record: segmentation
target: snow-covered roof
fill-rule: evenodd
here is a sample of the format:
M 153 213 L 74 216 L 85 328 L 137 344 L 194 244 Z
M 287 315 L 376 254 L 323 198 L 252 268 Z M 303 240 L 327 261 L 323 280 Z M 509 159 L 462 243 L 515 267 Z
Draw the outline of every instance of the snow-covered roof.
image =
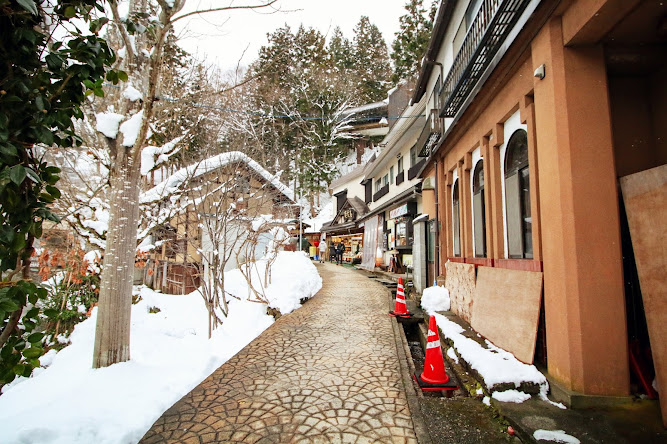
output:
M 345 114 L 352 114 L 379 108 L 386 107 L 388 103 L 387 99 L 382 101 L 376 102 L 359 106 L 360 107 L 349 108 L 345 110 Z
M 236 151 L 223 153 L 206 159 L 198 163 L 188 166 L 177 171 L 166 179 L 154 187 L 141 194 L 140 199 L 140 203 L 148 203 L 157 201 L 169 195 L 178 189 L 186 181 L 203 175 L 221 168 L 227 165 L 235 163 L 243 163 L 253 170 L 279 191 L 294 202 L 294 196 L 291 189 L 279 181 L 278 177 L 272 174 L 267 171 L 255 161 L 243 153 Z
M 348 173 L 332 181 L 329 186 L 329 190 L 333 190 L 338 187 L 350 182 L 355 179 L 362 176 L 364 171 L 365 164 L 363 165 L 358 165 L 355 169 Z

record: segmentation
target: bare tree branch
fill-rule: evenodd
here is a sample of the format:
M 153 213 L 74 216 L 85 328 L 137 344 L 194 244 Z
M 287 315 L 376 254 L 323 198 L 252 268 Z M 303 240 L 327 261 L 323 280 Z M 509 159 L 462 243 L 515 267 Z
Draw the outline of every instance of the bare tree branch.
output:
M 211 12 L 215 12 L 229 10 L 242 10 L 247 9 L 251 10 L 263 8 L 276 4 L 277 0 L 271 0 L 266 3 L 253 5 L 231 6 L 231 5 L 223 7 L 214 8 L 203 10 L 199 10 L 186 13 L 177 17 L 174 17 L 171 21 L 172 24 L 179 20 L 190 16 L 202 14 Z

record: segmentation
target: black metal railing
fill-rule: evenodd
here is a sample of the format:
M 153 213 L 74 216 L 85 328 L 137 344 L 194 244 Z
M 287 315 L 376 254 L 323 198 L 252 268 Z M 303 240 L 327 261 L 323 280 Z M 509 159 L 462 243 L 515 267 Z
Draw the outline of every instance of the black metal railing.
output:
M 373 201 L 375 202 L 387 194 L 388 194 L 389 190 L 389 184 L 386 184 L 376 192 L 373 196 Z
M 421 158 L 421 160 L 411 167 L 408 171 L 408 180 L 411 180 L 415 178 L 419 172 L 419 171 L 424 164 L 426 160 L 426 158 Z
M 405 175 L 404 170 L 401 170 L 401 171 L 397 173 L 395 180 L 395 184 L 398 185 L 400 185 L 405 179 Z
M 454 117 L 472 91 L 525 8 L 531 0 L 484 0 L 468 31 L 440 92 L 440 102 L 443 106 L 440 113 L 441 117 Z
M 418 157 L 428 157 L 436 146 L 442 134 L 442 119 L 438 116 L 439 110 L 433 109 L 426 120 L 425 125 L 416 144 L 417 149 L 419 149 Z

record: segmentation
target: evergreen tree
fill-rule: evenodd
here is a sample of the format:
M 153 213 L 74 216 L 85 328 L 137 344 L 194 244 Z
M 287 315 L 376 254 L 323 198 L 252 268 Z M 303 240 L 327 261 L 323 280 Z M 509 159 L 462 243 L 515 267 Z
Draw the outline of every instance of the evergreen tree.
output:
M 341 73 L 346 73 L 354 67 L 353 54 L 353 48 L 351 43 L 343 34 L 340 27 L 336 27 L 333 32 L 332 36 L 327 49 L 331 60 L 331 63 L 336 70 Z
M 392 81 L 395 85 L 401 80 L 415 78 L 419 73 L 421 61 L 425 53 L 431 35 L 435 13 L 437 8 L 437 1 L 433 1 L 427 16 L 427 12 L 423 4 L 423 0 L 409 0 L 405 7 L 407 13 L 399 18 L 400 28 L 393 43 L 391 57 L 394 63 L 394 72 L 392 76 Z
M 369 103 L 386 99 L 391 73 L 388 51 L 387 46 L 377 26 L 371 23 L 367 16 L 362 16 L 354 31 L 354 63 L 357 73 L 358 91 L 361 103 Z

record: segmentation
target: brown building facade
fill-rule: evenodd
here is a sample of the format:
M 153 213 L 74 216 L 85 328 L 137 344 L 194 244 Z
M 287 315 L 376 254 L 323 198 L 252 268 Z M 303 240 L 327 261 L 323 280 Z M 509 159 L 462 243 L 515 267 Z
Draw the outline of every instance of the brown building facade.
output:
M 628 273 L 635 265 L 628 231 L 619 178 L 667 164 L 667 7 L 660 1 L 623 0 L 531 1 L 443 1 L 413 101 L 425 100 L 435 92 L 439 96 L 431 114 L 443 120 L 443 131 L 436 148 L 421 151 L 427 162 L 421 176 L 433 178 L 438 190 L 424 193 L 424 213 L 438 215 L 439 272 L 444 274 L 446 261 L 543 274 L 543 292 L 536 338 L 535 363 L 544 367 L 555 384 L 554 394 L 570 404 L 579 394 L 608 397 L 628 397 L 638 370 L 653 378 L 653 367 L 647 363 L 631 370 L 633 344 L 642 349 L 649 347 L 648 330 L 658 384 L 667 385 L 667 374 L 658 359 L 666 339 L 643 320 L 642 293 L 645 305 L 648 288 L 631 289 Z

